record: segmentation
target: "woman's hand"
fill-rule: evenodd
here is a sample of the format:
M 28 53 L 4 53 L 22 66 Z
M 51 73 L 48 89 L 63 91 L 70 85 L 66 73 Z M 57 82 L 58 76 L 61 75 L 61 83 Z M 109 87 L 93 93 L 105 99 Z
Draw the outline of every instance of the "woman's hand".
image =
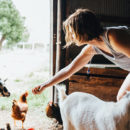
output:
M 34 88 L 32 91 L 33 94 L 41 94 L 42 91 L 46 88 L 52 86 L 61 82 L 65 80 L 71 76 L 82 68 L 85 66 L 83 65 L 86 65 L 96 53 L 93 47 L 94 46 L 88 45 L 84 47 L 80 53 L 69 65 L 62 69 L 58 72 L 49 80 L 45 82 L 45 83 Z
M 40 85 L 32 89 L 32 92 L 35 96 L 37 94 L 41 94 L 42 92 L 46 87 L 44 85 Z

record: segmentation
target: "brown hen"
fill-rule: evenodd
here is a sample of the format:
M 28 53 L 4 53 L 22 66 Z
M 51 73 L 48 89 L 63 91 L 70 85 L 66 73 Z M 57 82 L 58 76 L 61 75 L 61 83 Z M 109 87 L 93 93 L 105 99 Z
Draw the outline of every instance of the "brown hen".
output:
M 51 118 L 55 118 L 59 123 L 60 124 L 62 124 L 62 120 L 59 106 L 57 103 L 49 102 L 48 105 L 47 105 L 45 110 L 46 112 L 47 117 Z
M 25 120 L 26 114 L 28 110 L 28 106 L 27 101 L 28 92 L 25 92 L 25 93 L 21 95 L 18 101 L 14 100 L 13 99 L 12 111 L 12 115 L 11 115 L 14 120 L 14 124 L 16 127 L 16 120 L 21 120 L 22 122 L 22 127 L 23 129 L 23 124 Z

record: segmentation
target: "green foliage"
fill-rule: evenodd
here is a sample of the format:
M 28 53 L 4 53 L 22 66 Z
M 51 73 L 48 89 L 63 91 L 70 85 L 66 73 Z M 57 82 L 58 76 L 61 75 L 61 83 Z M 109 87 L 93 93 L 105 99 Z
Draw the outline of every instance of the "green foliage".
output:
M 14 82 L 21 82 L 21 80 L 19 79 L 15 79 Z
M 11 110 L 12 105 L 12 101 L 15 99 L 18 100 L 18 96 L 15 94 L 11 94 L 11 96 L 9 97 L 1 97 L 0 100 L 0 110 Z
M 29 34 L 26 27 L 24 25 L 25 17 L 22 17 L 11 0 L 0 0 L 0 30 L 1 36 L 5 36 L 4 37 L 9 45 L 15 44 L 19 42 L 24 42 L 28 40 L 29 36 Z
M 28 104 L 30 109 L 34 109 L 36 108 L 43 109 L 43 106 L 44 108 L 49 101 L 48 94 L 49 96 L 49 90 L 45 90 L 45 92 L 44 92 L 40 95 L 33 95 L 31 91 L 32 91 L 30 88 L 29 92 L 29 96 L 27 98 Z M 14 94 L 14 93 L 9 97 L 1 97 L 0 100 L 0 110 L 11 110 L 13 100 L 16 99 L 14 100 L 18 100 L 20 96 L 19 94 Z
M 40 108 L 39 109 L 41 108 L 42 110 L 44 106 L 46 106 L 49 101 L 49 90 L 45 90 L 42 94 L 38 95 L 33 95 L 31 91 L 31 89 L 28 97 L 28 104 L 30 109 Z

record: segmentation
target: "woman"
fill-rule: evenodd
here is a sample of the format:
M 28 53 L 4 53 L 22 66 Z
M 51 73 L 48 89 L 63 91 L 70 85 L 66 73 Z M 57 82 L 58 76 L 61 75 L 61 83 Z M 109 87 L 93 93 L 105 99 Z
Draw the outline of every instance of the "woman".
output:
M 78 10 L 68 17 L 68 19 L 63 23 L 64 31 L 65 31 L 66 47 L 74 43 L 78 46 L 85 45 L 86 45 L 82 50 L 78 56 L 67 66 L 58 72 L 56 75 L 46 82 L 34 88 L 32 91 L 35 94 L 39 94 L 46 88 L 53 85 L 65 80 L 71 76 L 82 68 L 91 60 L 93 56 L 97 54 L 101 54 L 103 55 L 112 62 L 121 68 L 125 70 L 130 71 L 130 32 L 126 26 L 111 27 L 107 28 L 103 28 L 100 24 L 95 14 L 91 11 L 87 9 L 78 9 Z M 124 81 L 119 91 L 117 96 L 117 100 L 120 100 L 126 93 L 126 91 L 130 91 L 130 74 L 128 74 L 128 75 Z

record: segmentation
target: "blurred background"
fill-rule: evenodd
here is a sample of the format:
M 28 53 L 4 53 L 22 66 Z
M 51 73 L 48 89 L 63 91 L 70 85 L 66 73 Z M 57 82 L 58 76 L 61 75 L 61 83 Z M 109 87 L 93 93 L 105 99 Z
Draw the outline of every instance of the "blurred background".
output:
M 0 15 L 1 19 L 0 24 L 0 49 L 1 47 L 0 54 L 0 77 L 2 80 L 7 79 L 5 84 L 7 88 L 11 93 L 11 97 L 0 97 L 0 111 L 1 117 L 5 118 L 0 122 L 0 129 L 8 122 L 12 122 L 11 115 L 11 111 L 12 103 L 13 99 L 18 99 L 20 95 L 26 91 L 29 91 L 28 102 L 29 106 L 29 110 L 27 118 L 27 124 L 25 121 L 25 126 L 29 128 L 31 124 L 35 125 L 37 119 L 37 126 L 43 123 L 43 116 L 45 120 L 45 114 L 44 112 L 46 105 L 50 99 L 50 94 L 51 94 L 49 89 L 45 90 L 41 95 L 34 96 L 31 91 L 35 87 L 40 84 L 49 79 L 49 53 L 50 31 L 50 0 L 43 1 L 45 0 L 1 0 L 0 3 Z M 10 124 L 13 125 L 13 123 Z M 20 126 L 22 125 L 17 125 Z

